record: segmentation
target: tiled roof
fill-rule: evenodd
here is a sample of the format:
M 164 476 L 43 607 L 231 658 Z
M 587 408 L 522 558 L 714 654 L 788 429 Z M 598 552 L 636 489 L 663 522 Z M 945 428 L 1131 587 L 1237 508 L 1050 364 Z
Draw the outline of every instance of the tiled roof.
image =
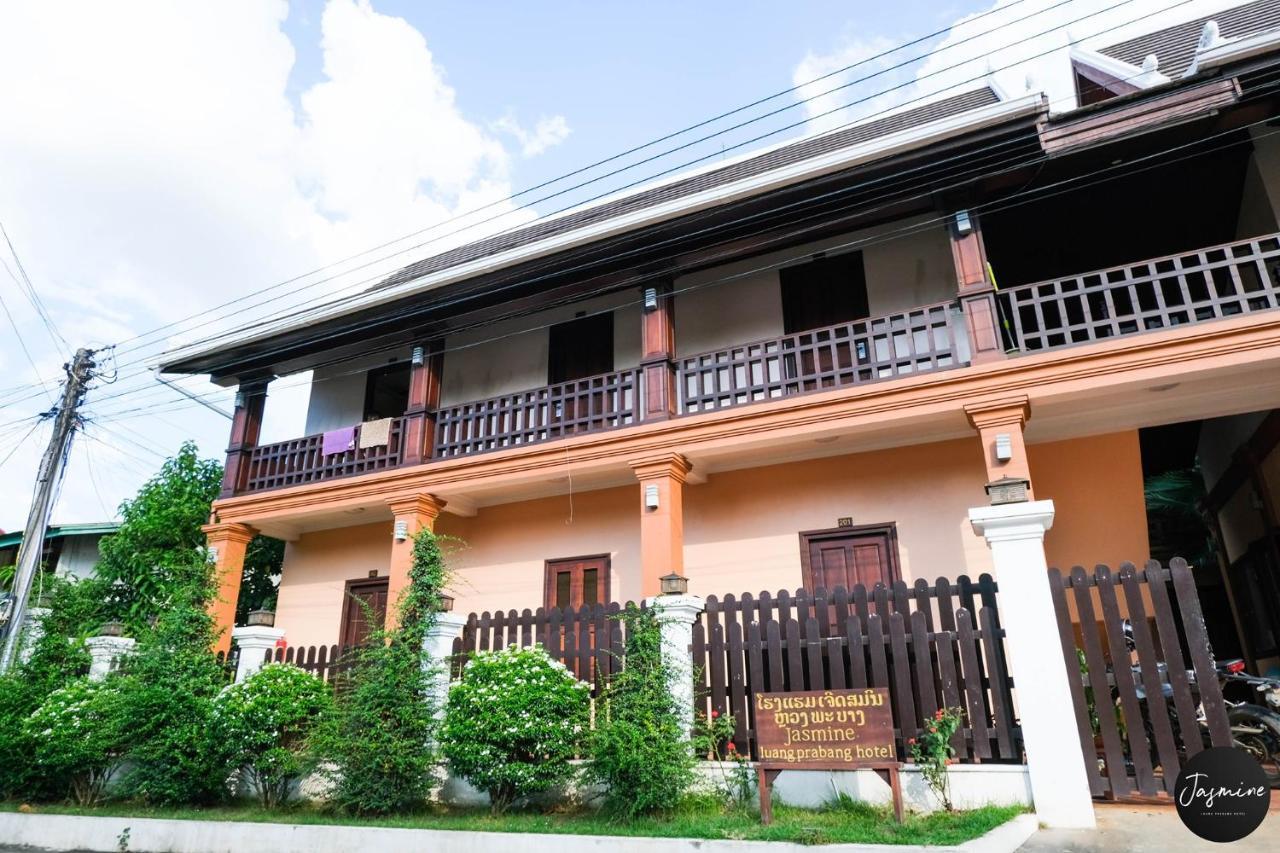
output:
M 1145 34 L 1099 50 L 1102 54 L 1140 67 L 1146 56 L 1154 54 L 1158 57 L 1160 73 L 1172 79 L 1178 79 L 1191 64 L 1205 23 L 1211 20 L 1218 23 L 1220 36 L 1226 40 L 1280 28 L 1280 0 L 1258 0 L 1175 26 Z
M 406 266 L 378 284 L 374 288 L 388 287 L 522 245 L 765 173 L 903 130 L 996 103 L 1000 100 L 988 86 L 938 100 L 879 119 L 785 145 L 723 167 L 695 174 L 553 219 L 463 245 Z

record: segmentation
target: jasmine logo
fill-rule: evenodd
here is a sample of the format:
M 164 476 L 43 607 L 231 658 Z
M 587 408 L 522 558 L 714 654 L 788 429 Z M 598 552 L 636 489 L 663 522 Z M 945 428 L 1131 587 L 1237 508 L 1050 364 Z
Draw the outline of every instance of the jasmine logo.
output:
M 1177 812 L 1184 825 L 1201 838 L 1216 842 L 1229 842 L 1241 839 L 1253 832 L 1265 817 L 1270 801 L 1270 789 L 1262 769 L 1248 753 L 1233 748 L 1217 747 L 1203 750 L 1187 762 L 1176 782 L 1174 796 Z

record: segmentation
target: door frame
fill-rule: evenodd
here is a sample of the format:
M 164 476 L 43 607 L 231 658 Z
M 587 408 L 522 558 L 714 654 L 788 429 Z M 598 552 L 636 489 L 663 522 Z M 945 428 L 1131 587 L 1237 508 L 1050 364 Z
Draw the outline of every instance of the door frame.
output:
M 345 581 L 343 593 L 343 603 L 339 626 L 339 635 L 337 639 L 337 644 L 341 649 L 345 644 L 345 633 L 353 601 L 352 588 L 359 586 L 371 586 L 377 584 L 387 587 L 389 597 L 389 576 L 380 576 L 374 577 L 364 577 L 352 579 Z M 391 603 L 388 599 L 387 605 L 389 610 Z M 384 628 L 386 615 L 384 612 Z
M 600 582 L 603 595 L 599 603 L 603 605 L 608 603 L 611 598 L 611 553 L 596 554 L 558 558 L 544 559 L 544 610 L 548 610 L 553 607 L 554 589 L 552 583 L 552 575 L 550 571 L 552 564 L 596 560 L 603 561 L 603 576 Z
M 898 550 L 898 536 L 895 522 L 876 523 L 799 532 L 802 578 L 802 586 L 806 589 L 816 589 L 812 584 L 812 569 L 810 555 L 810 546 L 812 542 L 862 535 L 885 535 L 888 544 L 887 569 L 889 584 L 899 581 L 901 577 Z

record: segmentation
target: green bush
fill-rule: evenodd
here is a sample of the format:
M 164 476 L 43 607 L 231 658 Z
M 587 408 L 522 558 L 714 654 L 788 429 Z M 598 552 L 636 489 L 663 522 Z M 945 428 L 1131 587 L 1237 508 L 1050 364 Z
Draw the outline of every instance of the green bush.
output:
M 551 660 L 541 647 L 523 648 L 514 645 L 504 650 L 477 653 L 467 664 L 461 681 L 450 688 L 441 736 L 442 749 L 452 771 L 489 795 L 493 813 L 502 814 L 513 802 L 533 796 L 572 779 L 576 769 L 569 763 L 576 755 L 589 723 L 589 686 L 575 678 L 561 662 Z
M 293 785 L 311 768 L 310 737 L 317 722 L 331 706 L 331 688 L 318 678 L 290 664 L 268 664 L 242 682 L 229 686 L 220 693 L 214 702 L 214 719 L 219 736 L 231 751 L 234 761 L 250 778 L 264 807 L 270 808 L 287 801 Z
M 694 780 L 695 757 L 690 743 L 686 740 L 669 687 L 669 674 L 662 660 L 660 622 L 654 611 L 631 608 L 620 615 L 627 627 L 625 667 L 608 686 L 597 712 L 597 727 L 591 739 L 590 778 L 606 787 L 605 809 L 627 818 L 675 809 Z
M 34 748 L 31 758 L 44 783 L 58 787 L 71 794 L 79 805 L 90 806 L 99 803 L 106 785 L 125 757 L 128 741 L 128 730 L 121 713 L 120 696 L 112 679 L 96 683 L 81 679 L 54 690 L 24 722 L 22 734 Z
M 436 708 L 429 694 L 431 667 L 423 665 L 423 641 L 439 607 L 439 597 L 445 581 L 445 567 L 439 539 L 426 529 L 415 536 L 409 587 L 401 601 L 395 603 L 400 615 L 397 630 L 375 632 L 369 645 L 352 653 L 352 664 L 345 677 L 345 683 L 317 737 L 318 752 L 325 762 L 322 768 L 333 784 L 331 800 L 340 810 L 362 815 L 411 811 L 423 806 L 434 785 L 435 756 L 430 745 L 437 729 Z

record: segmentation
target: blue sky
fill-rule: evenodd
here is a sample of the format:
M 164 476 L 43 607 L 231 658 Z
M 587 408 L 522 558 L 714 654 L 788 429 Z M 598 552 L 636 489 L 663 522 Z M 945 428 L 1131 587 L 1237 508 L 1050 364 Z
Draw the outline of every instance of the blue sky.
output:
M 117 5 L 87 0 L 33 0 L 0 4 L 0 79 L 21 82 L 0 89 L 0 218 L 61 334 L 75 345 L 116 345 L 119 380 L 90 392 L 88 429 L 78 438 L 57 520 L 104 520 L 184 439 L 193 438 L 208 456 L 223 455 L 227 421 L 156 383 L 147 368 L 165 349 L 361 290 L 384 271 L 447 247 L 417 236 L 351 262 L 344 259 L 397 239 L 482 207 L 503 218 L 447 239 L 456 242 L 523 222 L 698 157 L 734 156 L 721 150 L 788 123 L 800 123 L 767 144 L 982 83 L 989 67 L 1009 93 L 1045 92 L 1053 110 L 1072 108 L 1068 44 L 1097 47 L 1237 4 L 1239 0 L 904 0 L 896 2 L 414 2 L 399 0 L 139 0 Z M 17 285 L 0 267 L 0 295 L 14 315 L 16 331 L 0 316 L 0 530 L 22 525 L 36 461 L 49 427 L 36 419 L 56 390 L 67 353 L 42 327 Z M 858 60 L 866 63 L 825 83 L 769 104 L 795 109 L 553 201 L 528 207 L 535 195 L 508 202 L 510 194 Z M 264 441 L 278 441 L 301 434 L 309 379 L 302 373 L 272 383 Z M 182 384 L 229 407 L 232 393 L 195 376 Z M 947 34 L 882 60 L 880 52 L 945 27 Z M 305 275 L 264 303 L 262 289 L 332 263 L 323 275 Z M 249 301 L 211 311 L 236 297 Z

